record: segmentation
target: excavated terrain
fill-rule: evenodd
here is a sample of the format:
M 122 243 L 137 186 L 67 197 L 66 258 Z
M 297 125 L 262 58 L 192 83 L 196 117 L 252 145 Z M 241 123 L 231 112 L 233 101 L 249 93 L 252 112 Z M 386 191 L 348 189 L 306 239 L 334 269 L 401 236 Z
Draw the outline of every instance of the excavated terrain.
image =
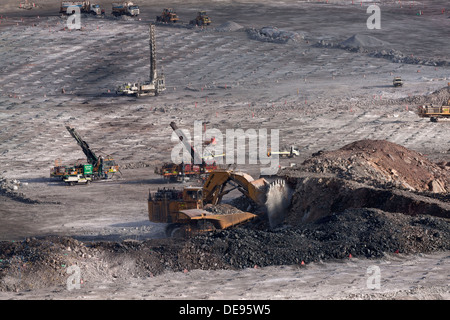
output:
M 344 146 L 338 150 L 318 152 L 297 167 L 284 169 L 282 173 L 294 190 L 292 201 L 292 207 L 285 220 L 294 225 L 316 220 L 333 213 L 342 211 L 348 208 L 377 208 L 385 211 L 410 215 L 431 215 L 450 219 L 450 210 L 448 192 L 450 185 L 450 176 L 447 161 L 438 165 L 430 161 L 420 153 L 413 151 L 391 142 L 375 140 L 361 140 Z
M 83 281 L 94 281 L 99 277 L 115 279 L 119 278 L 155 276 L 168 271 L 235 269 L 281 265 L 302 265 L 310 263 L 351 257 L 380 258 L 388 254 L 414 254 L 450 250 L 450 201 L 444 198 L 440 200 L 428 196 L 438 193 L 448 194 L 449 173 L 445 166 L 440 167 L 427 160 L 423 155 L 387 141 L 362 140 L 347 145 L 335 151 L 317 153 L 297 167 L 283 170 L 282 173 L 292 188 L 292 202 L 275 227 L 269 222 L 266 216 L 234 229 L 215 231 L 185 239 L 160 239 L 156 240 L 112 242 L 96 241 L 81 241 L 66 237 L 29 238 L 14 243 L 0 242 L 0 290 L 13 291 L 63 285 L 67 278 L 66 267 L 75 264 L 82 267 L 85 275 Z M 221 204 L 217 206 L 207 206 L 207 210 L 216 213 L 240 212 L 237 208 L 229 204 Z M 236 199 L 235 204 L 245 205 L 246 199 Z M 436 190 L 430 182 L 436 181 L 442 189 Z M 421 196 L 412 191 L 422 191 Z M 20 276 L 20 282 L 12 281 Z M 43 278 L 38 281 L 36 274 Z
M 104 281 L 124 280 L 157 276 L 166 272 L 185 272 L 197 269 L 209 270 L 226 269 L 237 270 L 247 268 L 286 265 L 296 265 L 300 266 L 314 262 L 324 262 L 352 258 L 380 258 L 388 254 L 398 255 L 436 252 L 450 250 L 450 224 L 448 220 L 430 216 L 408 216 L 401 213 L 392 213 L 370 208 L 358 208 L 336 213 L 313 222 L 294 227 L 285 227 L 275 230 L 250 225 L 196 236 L 190 239 L 166 239 L 138 241 L 108 242 L 85 242 L 66 237 L 58 237 L 30 238 L 12 243 L 0 243 L 0 291 L 20 291 L 59 286 L 65 286 L 67 279 L 66 268 L 71 265 L 78 265 L 83 271 L 83 282 L 94 283 L 100 279 Z

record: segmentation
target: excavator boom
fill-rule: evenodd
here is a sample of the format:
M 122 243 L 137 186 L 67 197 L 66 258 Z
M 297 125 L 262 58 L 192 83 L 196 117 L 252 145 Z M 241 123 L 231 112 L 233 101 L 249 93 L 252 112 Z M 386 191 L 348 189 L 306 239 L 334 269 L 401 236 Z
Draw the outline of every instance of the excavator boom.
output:
M 208 178 L 203 186 L 204 202 L 216 205 L 221 202 L 223 196 L 235 189 L 237 189 L 247 197 L 254 201 L 257 205 L 264 206 L 266 201 L 266 196 L 267 190 L 270 184 L 263 178 L 255 180 L 249 175 L 245 173 L 228 170 L 215 170 L 209 174 Z M 232 185 L 232 189 L 226 189 L 228 184 Z

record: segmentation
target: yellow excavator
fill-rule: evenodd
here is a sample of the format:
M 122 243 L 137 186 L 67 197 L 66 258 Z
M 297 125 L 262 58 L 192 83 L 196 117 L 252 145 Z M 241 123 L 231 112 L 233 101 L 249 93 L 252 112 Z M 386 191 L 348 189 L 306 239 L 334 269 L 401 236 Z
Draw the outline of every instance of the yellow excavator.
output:
M 255 180 L 249 175 L 245 173 L 219 169 L 210 173 L 207 179 L 202 187 L 186 187 L 182 190 L 164 188 L 160 189 L 156 192 L 149 192 L 148 205 L 149 221 L 159 223 L 167 223 L 166 234 L 169 237 L 177 237 L 188 236 L 217 229 L 226 229 L 249 221 L 257 217 L 255 214 L 238 210 L 234 213 L 217 214 L 203 209 L 208 204 L 215 205 L 219 204 L 225 195 L 234 190 L 238 190 L 254 203 L 256 206 L 263 207 L 266 205 L 267 195 L 271 188 L 277 188 L 281 189 L 285 188 L 285 184 L 283 180 L 278 180 L 271 184 L 263 178 Z

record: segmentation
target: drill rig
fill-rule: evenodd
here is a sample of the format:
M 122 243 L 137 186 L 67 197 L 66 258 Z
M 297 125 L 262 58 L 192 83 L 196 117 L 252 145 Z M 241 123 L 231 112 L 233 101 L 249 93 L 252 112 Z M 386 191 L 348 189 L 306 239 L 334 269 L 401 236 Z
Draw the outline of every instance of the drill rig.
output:
M 418 108 L 418 115 L 421 117 L 429 117 L 431 122 L 437 122 L 439 118 L 440 119 L 446 119 L 444 118 L 450 119 L 450 98 L 445 105 L 445 103 L 441 106 L 426 105 L 420 106 Z
M 190 151 L 192 163 L 185 163 L 183 162 L 179 164 L 171 163 L 165 163 L 160 167 L 155 168 L 155 173 L 162 176 L 164 179 L 168 179 L 171 182 L 181 182 L 186 180 L 190 178 L 204 178 L 206 174 L 218 168 L 215 163 L 209 164 L 205 162 L 204 158 L 198 155 L 181 130 L 177 126 L 174 122 L 171 122 L 170 125 L 174 132 L 176 133 L 186 149 Z
M 70 126 L 66 126 L 66 128 L 71 135 L 78 143 L 86 157 L 88 164 L 83 164 L 72 166 L 64 166 L 60 165 L 53 167 L 50 171 L 50 177 L 60 177 L 67 183 L 71 185 L 75 183 L 83 183 L 98 179 L 110 179 L 118 172 L 120 172 L 119 167 L 113 158 L 109 156 L 104 157 L 96 155 L 89 146 L 87 142 L 83 140 L 76 130 Z
M 155 96 L 166 89 L 165 86 L 165 77 L 163 73 L 160 75 L 157 74 L 156 61 L 156 52 L 155 29 L 155 25 L 150 23 L 149 32 L 150 61 L 150 70 L 149 81 L 144 83 L 126 83 L 120 86 L 116 90 L 116 94 L 129 95 L 133 95 L 137 97 L 146 96 Z

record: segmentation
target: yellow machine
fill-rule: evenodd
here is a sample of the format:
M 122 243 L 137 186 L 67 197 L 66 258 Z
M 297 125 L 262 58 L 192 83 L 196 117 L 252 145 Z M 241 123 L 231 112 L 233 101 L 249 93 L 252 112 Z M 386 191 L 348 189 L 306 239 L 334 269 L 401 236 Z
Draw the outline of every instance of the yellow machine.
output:
M 249 221 L 257 217 L 255 214 L 248 212 L 242 212 L 227 214 L 214 214 L 203 209 L 206 204 L 218 205 L 224 196 L 233 190 L 238 190 L 251 200 L 258 206 L 264 206 L 266 202 L 267 193 L 270 187 L 274 186 L 279 187 L 284 187 L 284 183 L 279 183 L 271 184 L 263 178 L 255 180 L 249 175 L 244 173 L 227 170 L 216 170 L 210 173 L 203 187 L 186 187 L 182 190 L 171 189 L 163 188 L 153 193 L 149 192 L 148 205 L 149 221 L 160 223 L 168 223 L 166 231 L 167 236 L 171 237 L 180 236 L 186 236 L 216 229 L 226 229 Z
M 201 26 L 206 25 L 210 25 L 212 21 L 206 13 L 206 11 L 200 11 L 197 13 L 197 17 L 193 20 L 190 21 L 190 24 L 193 25 Z
M 439 107 L 437 106 L 429 105 L 419 106 L 418 111 L 418 115 L 421 117 L 429 117 L 431 122 L 437 122 L 439 118 L 450 118 L 450 99 L 447 101 L 447 105 L 443 105 Z
M 83 140 L 76 130 L 72 127 L 66 125 L 66 128 L 71 135 L 78 143 L 86 157 L 88 164 L 92 166 L 92 172 L 88 173 L 89 178 L 96 179 L 110 179 L 117 173 L 121 173 L 118 165 L 113 158 L 108 155 L 106 157 L 102 156 L 97 156 L 89 146 L 87 142 Z M 73 166 L 65 166 L 61 165 L 60 160 L 56 159 L 54 167 L 50 169 L 50 178 L 59 178 L 63 179 L 68 176 L 86 175 L 85 167 L 85 163 L 77 164 Z
M 394 87 L 398 87 L 403 86 L 403 82 L 401 78 L 402 77 L 395 77 L 393 80 L 393 85 Z
M 171 23 L 175 23 L 180 20 L 179 19 L 178 16 L 175 11 L 171 8 L 165 8 L 160 16 L 157 16 L 156 19 L 157 22 Z

